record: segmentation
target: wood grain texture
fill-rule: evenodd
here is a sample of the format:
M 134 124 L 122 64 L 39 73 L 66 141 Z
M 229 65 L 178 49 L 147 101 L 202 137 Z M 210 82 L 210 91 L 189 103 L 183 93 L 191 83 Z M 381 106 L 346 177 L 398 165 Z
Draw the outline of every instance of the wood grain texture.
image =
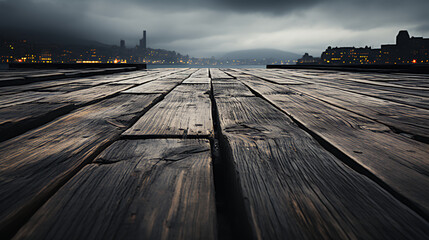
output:
M 74 109 L 74 105 L 70 104 L 65 104 L 29 103 L 25 103 L 10 107 L 0 108 L 0 142 L 10 138 L 18 135 L 37 126 L 39 126 L 52 120 L 57 117 L 70 111 Z
M 217 68 L 210 68 L 209 71 L 210 71 L 210 75 L 211 79 L 233 79 L 233 77 L 231 77 L 231 76 L 227 74 L 223 71 Z
M 334 89 L 322 86 L 315 86 L 311 85 L 304 87 L 291 87 L 293 89 L 334 105 L 359 114 L 387 125 L 404 132 L 429 139 L 429 110 L 422 109 L 410 106 L 376 98 L 348 92 L 337 89 Z
M 280 75 L 275 71 L 268 71 L 265 69 L 252 69 L 250 70 L 240 70 L 240 72 L 247 74 L 249 75 L 247 76 L 254 76 L 268 81 L 273 82 L 284 85 L 306 85 L 307 83 L 303 81 L 301 81 L 295 78 L 293 79 L 284 74 Z M 235 75 L 235 72 L 234 74 L 231 75 Z
M 187 84 L 209 84 L 211 83 L 211 79 L 207 77 L 204 78 L 200 77 L 196 78 L 198 77 L 191 77 L 187 79 L 182 83 Z
M 195 73 L 193 73 L 191 77 L 194 78 L 209 78 L 209 69 L 207 68 L 202 68 L 198 69 Z
M 274 71 L 268 71 L 277 78 L 271 79 L 264 77 L 264 74 L 259 72 L 255 73 L 254 70 L 248 71 L 245 73 L 264 78 L 269 81 L 281 84 L 283 80 L 278 80 L 284 78 L 302 82 L 308 84 L 320 84 L 329 87 L 335 88 L 360 94 L 374 97 L 421 108 L 429 109 L 429 101 L 428 94 L 425 93 L 426 91 L 411 90 L 411 92 L 398 90 L 398 88 L 392 88 L 380 86 L 375 87 L 369 84 L 364 84 L 357 82 L 353 82 L 353 79 L 369 79 L 374 80 L 374 74 L 354 73 L 348 73 L 336 71 L 313 71 L 291 70 L 277 69 Z M 234 70 L 232 74 L 238 74 L 243 77 L 245 76 L 243 70 Z M 382 74 L 386 79 L 396 75 L 394 74 Z
M 330 87 L 347 91 L 355 93 L 374 97 L 408 105 L 422 108 L 429 109 L 429 99 L 428 97 L 394 91 L 390 91 L 385 89 L 371 87 L 370 85 L 360 84 L 353 84 L 341 82 L 333 81 L 328 77 L 322 78 L 322 79 L 315 77 L 316 78 L 307 79 L 306 81 L 323 85 Z
M 4 95 L 0 95 L 0 108 L 10 107 L 12 106 L 21 104 L 26 103 L 34 102 L 41 99 L 52 96 L 57 96 L 61 94 L 64 94 L 64 92 L 52 92 L 46 93 L 48 92 L 25 91 L 27 92 L 23 92 L 14 94 Z
M 166 70 L 159 72 L 149 72 L 147 75 L 130 79 L 114 82 L 117 84 L 142 84 L 170 75 L 179 72 L 184 71 L 186 70 L 179 69 L 176 69 L 172 70 Z
M 261 94 L 265 95 L 282 94 L 297 94 L 297 92 L 303 93 L 344 109 L 358 114 L 387 125 L 399 131 L 405 132 L 421 138 L 429 139 L 429 110 L 418 108 L 411 106 L 360 94 L 346 91 L 319 84 L 311 84 L 299 86 L 283 86 L 260 80 L 249 78 L 239 79 L 256 90 Z
M 0 143 L 0 232 L 7 231 L 8 226 L 25 214 L 35 205 L 44 199 L 60 184 L 69 177 L 105 144 L 117 138 L 136 118 L 143 111 L 159 96 L 155 95 L 122 95 L 78 110 L 55 120 L 50 123 L 7 141 Z
M 420 87 L 408 86 L 402 85 L 392 84 L 388 82 L 383 82 L 371 80 L 359 77 L 355 78 L 351 77 L 347 77 L 345 78 L 339 78 L 342 80 L 348 81 L 352 81 L 356 83 L 363 84 L 371 85 L 373 87 L 375 86 L 380 87 L 384 87 L 387 89 L 392 89 L 392 91 L 396 91 L 398 90 L 402 91 L 405 90 L 409 90 L 417 92 L 422 93 L 429 97 L 429 89 L 424 87 Z
M 169 75 L 168 76 L 159 78 L 155 80 L 124 91 L 123 93 L 143 94 L 162 93 L 166 93 L 170 91 L 174 88 L 181 83 L 193 73 L 196 71 L 194 70 L 188 70 Z
M 61 95 L 55 96 L 46 97 L 38 101 L 44 103 L 72 103 L 77 105 L 81 105 L 85 104 L 90 103 L 99 99 L 102 99 L 107 97 L 113 95 L 130 88 L 130 85 L 100 85 L 94 87 L 80 90 L 66 93 Z
M 315 140 L 296 125 L 285 115 L 260 98 L 245 97 L 247 98 L 216 98 L 222 131 L 229 146 L 233 176 L 236 194 L 240 191 L 245 212 L 245 218 L 249 224 L 252 237 L 258 239 L 424 239 L 429 236 L 428 224 L 370 180 L 349 168 L 320 146 Z
M 199 95 L 208 96 L 210 93 L 211 88 L 210 84 L 205 84 L 199 83 L 201 84 L 182 84 L 176 87 L 173 92 L 176 93 L 180 93 L 182 94 L 191 96 L 192 95 Z
M 210 148 L 208 140 L 187 139 L 183 140 L 171 139 L 149 139 L 145 140 L 127 140 L 117 141 L 107 149 L 96 159 L 94 164 L 86 166 L 46 203 L 19 232 L 13 239 L 185 239 L 216 239 L 216 218 Z
M 214 96 L 221 97 L 239 97 L 254 96 L 254 94 L 249 90 L 247 86 L 242 83 L 238 81 L 234 81 L 236 82 L 225 83 L 221 82 L 223 83 L 214 82 L 213 85 L 213 92 Z
M 407 95 L 418 96 L 428 98 L 429 96 L 429 89 L 422 87 L 409 87 L 379 82 L 366 80 L 365 78 L 371 78 L 364 73 L 344 74 L 340 74 L 337 72 L 332 72 L 332 73 L 313 75 L 300 74 L 301 81 L 307 82 L 308 81 L 313 82 L 318 82 L 328 84 L 332 84 L 339 85 L 342 87 L 348 86 L 361 88 L 362 90 L 367 89 L 376 89 L 389 92 L 407 94 Z
M 123 93 L 142 94 L 162 93 L 166 93 L 170 91 L 175 87 L 180 84 L 183 80 L 166 81 L 164 80 L 154 80 L 154 81 L 135 87 L 132 88 L 125 91 L 123 91 Z
M 393 189 L 415 204 L 422 211 L 429 216 L 429 192 L 425 191 L 429 186 L 429 179 L 427 174 L 429 171 L 429 149 L 426 144 L 420 143 L 398 134 L 394 133 L 386 126 L 366 118 L 316 100 L 305 95 L 300 94 L 276 95 L 265 95 L 261 92 L 264 97 L 293 117 L 307 128 L 327 141 L 356 162 L 363 166 Z M 252 87 L 258 92 L 257 88 Z
M 145 73 L 138 72 L 131 76 L 129 73 L 120 73 L 108 75 L 95 76 L 82 78 L 83 77 L 61 79 L 53 80 L 48 80 L 39 82 L 31 83 L 25 85 L 2 87 L 0 89 L 0 94 L 3 95 L 20 94 L 21 92 L 34 91 L 61 91 L 62 88 L 69 89 L 69 85 L 73 86 L 74 85 L 95 86 L 103 84 L 112 83 L 126 79 L 137 77 Z
M 70 92 L 88 88 L 92 87 L 93 86 L 88 84 L 74 83 L 70 83 L 72 84 L 67 84 L 56 86 L 40 89 L 37 91 L 50 92 Z
M 175 137 L 182 137 L 193 136 L 205 137 L 213 135 L 213 126 L 211 108 L 211 102 L 209 96 L 209 84 L 182 84 L 169 93 L 164 99 L 152 108 L 129 129 L 122 136 L 143 136 L 148 137 L 152 136 Z

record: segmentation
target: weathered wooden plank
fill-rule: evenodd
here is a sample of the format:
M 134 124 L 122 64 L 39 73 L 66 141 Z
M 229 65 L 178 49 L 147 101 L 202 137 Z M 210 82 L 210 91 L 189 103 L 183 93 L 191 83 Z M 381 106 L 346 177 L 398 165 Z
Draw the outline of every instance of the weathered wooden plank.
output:
M 377 81 L 384 82 L 392 84 L 408 86 L 417 87 L 429 87 L 428 81 L 429 79 L 429 75 L 425 75 L 423 74 L 419 75 L 405 74 L 375 74 L 373 75 L 369 75 L 368 77 L 364 77 L 364 79 L 373 81 Z
M 419 96 L 415 96 L 396 92 L 391 92 L 383 90 L 366 88 L 346 85 L 340 86 L 330 84 L 331 87 L 339 89 L 346 91 L 360 94 L 374 97 L 391 101 L 408 105 L 425 109 L 429 109 L 429 98 Z M 328 86 L 326 83 L 322 85 Z
M 203 68 L 199 69 L 193 74 L 192 75 L 193 78 L 209 78 L 209 69 L 207 68 Z
M 195 77 L 191 77 L 187 79 L 182 83 L 187 84 L 209 84 L 211 83 L 211 79 L 207 77 L 197 77 L 199 78 Z
M 223 71 L 217 68 L 210 68 L 209 70 L 211 79 L 233 79 L 233 77 L 231 77 L 231 76 L 227 74 Z
M 27 84 L 23 85 L 12 86 L 0 87 L 0 94 L 2 95 L 15 94 L 26 91 L 37 91 L 41 89 L 50 87 L 54 86 L 58 86 L 60 85 L 73 83 L 79 80 L 75 79 L 63 79 L 59 80 L 51 80 L 32 83 Z
M 58 73 L 61 71 L 57 70 L 40 70 L 30 69 L 21 69 L 19 70 L 8 70 L 0 73 L 2 78 L 3 77 L 21 76 L 23 77 L 35 75 L 46 74 L 54 73 Z
M 275 73 L 277 72 L 268 71 L 264 69 L 263 70 L 259 69 L 251 69 L 253 70 L 242 71 L 252 76 L 256 76 L 256 77 L 264 79 L 268 81 L 273 82 L 284 85 L 304 85 L 309 84 L 303 81 L 299 81 L 298 79 L 294 79 L 288 78 L 284 75 L 278 76 L 280 75 Z
M 26 79 L 24 77 L 16 76 L 2 76 L 0 79 L 0 87 L 5 86 L 15 85 L 24 84 L 26 83 Z
M 291 78 L 311 84 L 323 85 L 323 86 L 340 89 L 346 91 L 353 92 L 358 94 L 370 96 L 391 101 L 421 108 L 429 109 L 429 98 L 421 96 L 398 92 L 375 88 L 368 85 L 362 85 L 356 86 L 342 82 L 334 81 L 339 76 L 343 76 L 345 75 L 338 72 L 330 72 L 329 75 L 322 72 L 322 70 L 320 74 L 313 73 L 311 74 L 306 72 L 304 73 L 296 71 L 289 71 L 287 72 L 280 72 L 280 76 L 285 78 Z M 275 82 L 277 81 L 271 78 L 271 82 Z M 324 77 L 320 75 L 325 75 Z
M 263 89 L 264 94 L 271 94 L 286 93 L 290 92 L 287 87 L 279 84 L 268 84 L 267 81 L 269 81 L 267 77 L 265 77 L 266 81 L 262 80 L 260 77 L 256 77 L 252 75 L 245 74 L 243 75 L 244 72 L 236 70 L 237 71 L 231 71 L 230 74 L 235 77 L 237 78 L 236 81 L 245 82 L 249 82 L 259 87 L 257 88 L 262 90 Z M 262 75 L 260 74 L 256 74 L 257 76 Z
M 115 139 L 144 111 L 154 102 L 159 95 L 131 95 L 125 94 L 77 110 L 69 114 L 59 118 L 45 125 L 14 138 L 0 143 L 0 236 L 24 216 L 39 207 L 54 190 L 70 177 L 107 143 Z
M 79 105 L 85 104 L 119 93 L 133 86 L 127 85 L 100 85 L 94 87 L 80 90 L 66 93 L 61 95 L 51 96 L 43 98 L 38 102 L 49 103 L 73 103 Z
M 29 82 L 41 79 L 55 79 L 64 78 L 65 76 L 65 74 L 60 72 L 50 72 L 48 73 L 43 73 L 27 75 L 25 77 Z
M 303 86 L 281 86 L 261 80 L 247 78 L 241 80 L 264 95 L 281 94 L 296 94 L 300 92 L 319 99 L 326 102 L 342 108 L 380 122 L 400 131 L 408 133 L 413 135 L 420 139 L 429 139 L 429 111 L 427 110 L 393 102 L 359 94 L 345 91 L 318 84 L 311 84 Z
M 160 78 L 173 74 L 177 72 L 183 71 L 184 70 L 179 70 L 175 69 L 177 70 L 173 70 L 158 72 L 151 73 L 141 77 L 134 78 L 121 81 L 116 81 L 115 84 L 143 84 Z
M 426 109 L 429 109 L 429 98 L 420 96 L 416 96 L 402 93 L 398 92 L 394 92 L 383 90 L 372 88 L 365 88 L 365 86 L 355 86 L 344 84 L 329 83 L 328 80 L 324 82 L 320 82 L 318 85 L 326 86 L 338 89 L 363 95 L 370 96 L 395 102 Z
M 350 112 L 316 100 L 305 95 L 299 94 L 265 95 L 261 93 L 264 97 L 283 110 L 292 116 L 307 128 L 331 144 L 384 182 L 397 192 L 412 202 L 427 215 L 429 215 L 429 192 L 425 191 L 429 186 L 429 178 L 426 173 L 429 172 L 429 150 L 426 144 L 420 143 L 398 134 L 393 133 L 388 127 L 364 117 L 355 114 Z M 254 88 L 256 92 L 259 89 Z
M 327 84 L 334 84 L 334 83 L 338 84 L 342 87 L 347 86 L 352 86 L 357 87 L 363 89 L 375 89 L 382 90 L 390 92 L 400 93 L 428 98 L 429 96 L 429 89 L 425 88 L 419 88 L 407 87 L 396 85 L 360 79 L 360 75 L 356 74 L 354 78 L 347 76 L 343 77 L 339 76 L 329 76 L 325 77 L 317 76 L 306 76 L 307 81 L 324 83 Z
M 18 73 L 16 76 L 22 76 L 25 78 L 24 81 L 0 81 L 0 86 L 7 86 L 25 84 L 30 84 L 34 82 L 40 81 L 44 81 L 54 79 L 56 80 L 61 79 L 79 76 L 88 76 L 108 74 L 114 73 L 122 71 L 127 71 L 132 69 L 128 68 L 118 68 L 116 69 L 87 69 L 76 71 L 58 70 L 36 71 L 25 71 L 21 74 Z M 29 73 L 31 74 L 26 74 L 26 72 Z
M 234 77 L 235 78 L 243 78 L 252 77 L 251 75 L 247 74 L 241 69 L 240 70 L 238 69 L 223 69 L 224 72 Z
M 18 233 L 13 239 L 178 239 L 216 239 L 216 217 L 214 195 L 214 188 L 211 164 L 210 146 L 207 140 L 187 139 L 183 140 L 173 139 L 149 139 L 145 140 L 118 141 L 100 154 L 95 163 L 85 167 L 74 177 L 42 207 Z
M 365 79 L 358 76 L 355 78 L 351 77 L 347 77 L 345 80 L 347 80 L 363 84 L 365 84 L 373 86 L 380 86 L 385 87 L 391 89 L 395 89 L 414 90 L 420 92 L 426 92 L 427 95 L 429 95 L 429 89 L 422 87 L 417 87 L 401 85 L 392 84 L 388 82 L 386 82 L 374 81 L 372 77 L 371 80 Z M 342 77 L 338 79 L 344 80 Z
M 234 81 L 236 82 L 226 83 L 214 83 L 212 84 L 216 86 L 213 88 L 213 92 L 214 96 L 221 97 L 239 97 L 254 96 L 254 94 L 249 90 L 247 86 L 242 83 L 238 81 Z
M 341 74 L 343 75 L 336 74 L 331 77 L 332 74 L 325 77 L 316 76 L 310 77 L 302 74 L 298 77 L 304 77 L 308 78 L 307 81 L 315 82 L 331 87 L 339 88 L 344 90 L 366 95 L 377 97 L 383 99 L 395 101 L 395 102 L 407 104 L 412 106 L 421 107 L 429 109 L 429 97 L 426 91 L 418 91 L 420 90 L 409 92 L 405 91 L 401 91 L 395 88 L 389 89 L 377 87 L 365 84 L 354 84 L 352 80 L 361 78 L 366 79 L 374 80 L 374 76 L 372 75 L 360 73 L 361 74 L 355 73 L 353 75 L 347 74 L 348 75 Z M 395 76 L 395 74 L 383 74 L 386 78 Z M 348 81 L 340 81 L 336 78 L 350 80 Z
M 40 89 L 37 91 L 46 92 L 70 92 L 84 89 L 93 87 L 93 85 L 77 83 L 69 83 L 71 84 L 66 84 Z
M 0 142 L 10 138 L 18 135 L 24 132 L 49 121 L 71 110 L 75 107 L 71 104 L 64 104 L 30 103 L 26 103 L 4 108 L 0 108 Z
M 191 95 L 203 95 L 207 96 L 210 94 L 211 86 L 208 84 L 182 84 L 174 88 L 173 92 L 178 93 L 186 94 Z
M 26 91 L 38 91 L 51 88 L 52 87 L 65 87 L 71 84 L 77 84 L 95 86 L 107 83 L 111 83 L 139 76 L 146 73 L 134 73 L 137 75 L 131 75 L 131 77 L 128 72 L 126 73 L 120 73 L 108 75 L 95 76 L 91 77 L 81 78 L 71 78 L 51 80 L 44 81 L 26 84 L 26 85 L 13 86 L 3 87 L 0 88 L 0 94 L 14 94 Z
M 125 91 L 122 92 L 124 93 L 141 94 L 162 93 L 166 93 L 181 83 L 184 80 L 175 81 L 155 80 L 154 81 L 135 87 L 132 88 Z
M 182 72 L 157 79 L 154 80 L 139 86 L 129 89 L 123 92 L 124 93 L 150 94 L 153 93 L 166 93 L 170 91 L 175 87 L 178 85 L 191 74 L 196 71 L 192 70 L 188 70 L 183 72 Z
M 169 93 L 164 99 L 152 108 L 129 129 L 122 134 L 125 136 L 141 136 L 148 137 L 153 136 L 178 137 L 197 136 L 205 137 L 213 135 L 213 128 L 211 108 L 211 102 L 209 96 L 209 84 L 182 84 Z M 206 86 L 206 94 L 204 94 L 204 90 L 200 85 Z M 180 86 L 181 88 L 177 90 Z
M 339 89 L 334 89 L 322 86 L 314 86 L 310 85 L 305 87 L 290 87 L 293 89 L 324 101 L 334 105 L 359 114 L 387 125 L 393 127 L 398 130 L 404 132 L 429 140 L 429 110 L 422 109 L 402 104 L 349 92 L 346 92 Z
M 34 102 L 43 98 L 51 96 L 57 96 L 64 93 L 65 92 L 48 92 L 50 93 L 45 92 L 27 91 L 28 92 L 23 92 L 14 94 L 4 95 L 0 95 L 0 108 L 3 108 L 12 106 L 25 103 Z
M 429 80 L 427 79 L 423 79 L 419 80 L 400 80 L 386 81 L 392 84 L 406 86 L 425 88 L 429 88 Z
M 429 229 L 427 223 L 373 182 L 349 168 L 321 147 L 313 138 L 298 127 L 285 115 L 262 99 L 254 97 L 232 98 L 215 98 L 219 112 L 220 124 L 230 153 L 232 177 L 235 197 L 239 199 L 236 207 L 244 210 L 245 223 L 250 226 L 247 238 L 266 239 L 423 239 L 429 238 Z

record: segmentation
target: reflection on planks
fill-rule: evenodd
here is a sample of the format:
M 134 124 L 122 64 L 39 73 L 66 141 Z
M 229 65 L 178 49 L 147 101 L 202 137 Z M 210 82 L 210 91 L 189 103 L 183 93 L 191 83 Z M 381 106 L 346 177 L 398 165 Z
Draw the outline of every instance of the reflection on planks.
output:
M 0 87 L 0 234 L 1 238 L 28 239 L 213 239 L 224 236 L 259 239 L 429 239 L 429 186 L 428 75 L 346 73 L 333 71 L 260 69 L 155 69 L 114 74 L 41 81 L 22 85 L 10 85 L 11 74 L 5 76 L 10 86 Z M 232 232 L 216 234 L 227 229 Z M 219 198 L 220 192 L 227 194 Z

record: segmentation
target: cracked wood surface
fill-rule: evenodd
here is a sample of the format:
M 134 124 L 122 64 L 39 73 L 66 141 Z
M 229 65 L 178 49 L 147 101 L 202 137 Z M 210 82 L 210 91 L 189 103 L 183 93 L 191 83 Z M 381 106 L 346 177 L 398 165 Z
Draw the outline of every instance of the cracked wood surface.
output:
M 265 88 L 259 88 L 258 84 L 244 80 L 242 80 L 258 93 L 291 116 L 308 129 L 327 141 L 346 155 L 365 168 L 386 184 L 418 207 L 422 211 L 429 216 L 429 192 L 424 190 L 429 188 L 429 178 L 427 174 L 429 170 L 429 149 L 427 145 L 410 139 L 406 137 L 392 132 L 387 126 L 351 112 L 328 104 L 308 96 L 292 90 L 286 94 L 265 94 Z M 269 85 L 273 84 L 259 82 L 259 84 Z
M 208 140 L 187 139 L 183 140 L 171 139 L 149 139 L 145 140 L 124 140 L 116 142 L 100 154 L 94 162 L 86 166 L 50 199 L 30 220 L 18 233 L 14 239 L 169 239 L 216 239 L 216 219 L 213 177 L 211 163 L 210 145 Z
M 74 174 L 92 155 L 97 154 L 97 150 L 104 145 L 118 138 L 121 133 L 132 123 L 138 114 L 144 111 L 159 95 L 136 96 L 128 95 L 122 95 L 75 111 L 57 119 L 43 126 L 1 143 L 0 144 L 0 230 L 4 230 L 15 219 L 26 213 L 35 202 L 41 201 L 66 179 Z
M 238 198 L 243 199 L 239 206 L 243 206 L 246 219 L 250 226 L 253 238 L 260 239 L 389 239 L 395 238 L 408 239 L 424 239 L 429 237 L 428 224 L 376 184 L 348 167 L 320 146 L 313 138 L 298 127 L 284 114 L 262 99 L 253 97 L 243 98 L 216 98 L 222 132 L 228 145 L 235 182 L 235 192 L 242 192 Z
M 147 70 L 97 76 L 49 80 L 16 86 L 0 87 L 0 130 L 3 138 L 0 144 L 0 235 L 10 227 L 21 227 L 15 239 L 137 238 L 196 239 L 217 238 L 216 218 L 211 153 L 208 138 L 217 146 L 214 136 L 213 117 L 220 120 L 221 160 L 227 166 L 224 177 L 230 191 L 227 199 L 233 206 L 228 216 L 235 217 L 243 238 L 276 239 L 429 239 L 428 217 L 428 145 L 409 138 L 408 133 L 424 137 L 428 105 L 426 75 L 357 73 L 311 70 L 257 69 L 151 69 Z M 387 125 L 403 130 L 408 134 L 393 132 Z M 17 134 L 5 136 L 8 130 Z M 212 103 L 216 108 L 212 117 Z M 210 101 L 212 93 L 216 103 Z

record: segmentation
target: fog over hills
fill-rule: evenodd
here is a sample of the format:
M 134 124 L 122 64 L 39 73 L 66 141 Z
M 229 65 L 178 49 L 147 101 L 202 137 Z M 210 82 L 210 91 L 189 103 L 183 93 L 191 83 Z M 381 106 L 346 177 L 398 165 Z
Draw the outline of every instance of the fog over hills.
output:
M 250 49 L 248 50 L 244 50 L 229 52 L 219 58 L 222 59 L 254 59 L 261 60 L 265 59 L 286 60 L 295 60 L 300 59 L 301 55 L 294 53 L 291 52 L 274 49 Z

